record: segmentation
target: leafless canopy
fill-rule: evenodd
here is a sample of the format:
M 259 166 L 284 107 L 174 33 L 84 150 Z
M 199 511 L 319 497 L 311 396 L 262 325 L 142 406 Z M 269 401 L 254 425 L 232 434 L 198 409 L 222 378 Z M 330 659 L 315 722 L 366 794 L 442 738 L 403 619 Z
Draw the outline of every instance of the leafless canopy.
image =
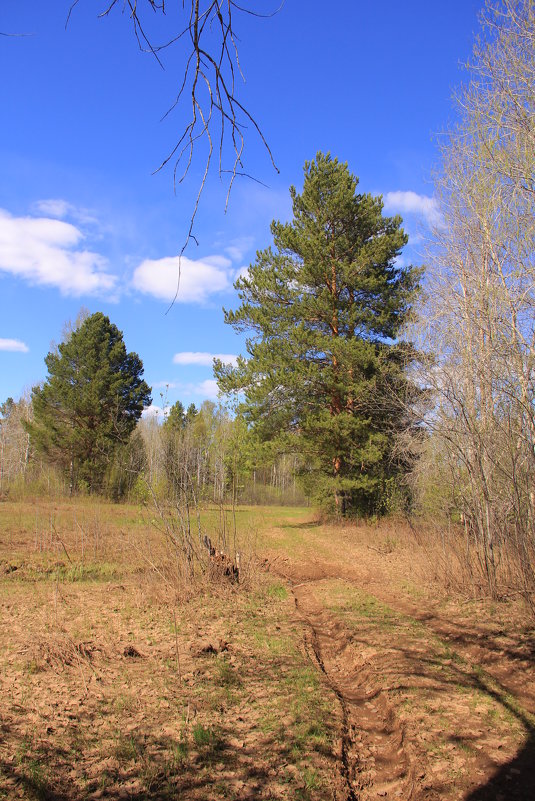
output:
M 422 369 L 422 382 L 433 394 L 435 402 L 418 478 L 428 500 L 457 515 L 466 530 L 467 554 L 473 546 L 492 597 L 515 591 L 523 595 L 535 612 L 535 0 L 488 0 L 482 18 L 482 36 L 474 48 L 468 83 L 458 94 L 459 123 L 444 140 L 442 173 L 436 188 L 442 217 L 429 252 L 427 275 L 428 300 L 422 307 L 421 330 L 414 333 L 428 357 Z

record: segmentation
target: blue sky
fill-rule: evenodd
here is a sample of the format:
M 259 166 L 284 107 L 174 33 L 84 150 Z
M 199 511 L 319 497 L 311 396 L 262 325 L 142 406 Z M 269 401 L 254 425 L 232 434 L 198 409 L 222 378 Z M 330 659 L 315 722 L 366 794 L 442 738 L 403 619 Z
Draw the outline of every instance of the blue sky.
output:
M 127 348 L 141 355 L 156 406 L 180 399 L 187 404 L 215 396 L 210 357 L 215 354 L 230 359 L 244 349 L 244 340 L 223 323 L 222 308 L 236 305 L 233 280 L 270 241 L 269 222 L 290 217 L 289 185 L 302 186 L 302 165 L 319 151 L 330 151 L 360 177 L 360 190 L 383 195 L 387 213 L 401 213 L 412 240 L 402 258 L 419 264 L 419 233 L 434 216 L 432 172 L 438 161 L 436 135 L 454 119 L 451 94 L 463 79 L 462 63 L 470 57 L 481 1 L 372 0 L 287 0 L 277 15 L 267 19 L 237 15 L 240 63 L 247 82 L 238 86 L 240 101 L 253 113 L 269 143 L 280 172 L 276 174 L 260 141 L 248 128 L 244 156 L 245 168 L 266 186 L 242 178 L 235 183 L 225 214 L 226 186 L 213 171 L 206 182 L 194 230 L 198 243 L 187 247 L 177 301 L 166 314 L 176 283 L 177 257 L 184 240 L 204 164 L 201 146 L 185 181 L 174 193 L 172 168 L 152 174 L 174 145 L 190 110 L 180 105 L 162 121 L 177 92 L 185 53 L 181 45 L 162 54 L 163 71 L 150 54 L 140 53 L 120 3 L 105 20 L 96 16 L 108 3 L 80 0 L 64 29 L 71 0 L 2 0 L 0 32 L 28 36 L 0 36 L 0 108 L 0 401 L 20 393 L 46 377 L 44 358 L 67 320 L 74 320 L 81 306 L 105 313 L 123 332 Z M 278 0 L 244 0 L 245 6 L 266 12 L 276 7 Z M 167 25 L 172 26 L 183 3 L 168 1 Z

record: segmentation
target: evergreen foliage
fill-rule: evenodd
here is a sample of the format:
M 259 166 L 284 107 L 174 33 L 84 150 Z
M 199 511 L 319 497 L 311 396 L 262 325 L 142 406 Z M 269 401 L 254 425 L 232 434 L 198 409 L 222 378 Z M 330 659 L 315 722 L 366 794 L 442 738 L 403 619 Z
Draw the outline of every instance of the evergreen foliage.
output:
M 186 414 L 185 409 L 181 401 L 177 400 L 169 410 L 169 412 L 163 424 L 164 431 L 176 433 L 180 431 L 186 426 Z
M 334 506 L 338 514 L 352 512 L 368 514 L 383 511 L 393 483 L 403 467 L 393 457 L 394 436 L 406 423 L 404 405 L 416 391 L 405 377 L 404 367 L 411 358 L 411 346 L 397 340 L 418 288 L 419 270 L 401 266 L 396 260 L 407 240 L 399 217 L 383 217 L 381 198 L 357 193 L 358 179 L 338 160 L 318 152 L 316 160 L 305 164 L 302 195 L 292 186 L 293 219 L 290 223 L 272 222 L 274 246 L 258 253 L 256 261 L 235 285 L 242 303 L 236 311 L 225 311 L 225 320 L 238 331 L 253 332 L 247 341 L 248 359 L 240 358 L 236 367 L 216 362 L 216 375 L 222 392 L 242 392 L 245 399 L 239 410 L 263 440 L 276 440 L 279 450 L 294 449 L 306 457 L 308 484 L 318 498 Z
M 42 387 L 35 387 L 31 393 L 35 420 L 27 425 L 34 447 L 69 475 L 71 491 L 82 481 L 91 491 L 99 491 L 103 484 L 106 470 L 118 448 L 127 443 L 143 410 L 151 401 L 150 388 L 143 379 L 143 365 L 137 353 L 127 353 L 122 334 L 107 316 L 99 312 L 88 317 L 55 351 L 48 354 L 45 360 L 49 375 Z
M 5 402 L 0 404 L 0 415 L 2 419 L 7 420 L 14 409 L 16 405 L 12 397 L 8 397 Z M 0 422 L 1 425 L 1 419 Z
M 197 416 L 198 412 L 194 403 L 191 403 L 188 407 L 185 414 L 185 425 L 189 425 L 195 418 Z

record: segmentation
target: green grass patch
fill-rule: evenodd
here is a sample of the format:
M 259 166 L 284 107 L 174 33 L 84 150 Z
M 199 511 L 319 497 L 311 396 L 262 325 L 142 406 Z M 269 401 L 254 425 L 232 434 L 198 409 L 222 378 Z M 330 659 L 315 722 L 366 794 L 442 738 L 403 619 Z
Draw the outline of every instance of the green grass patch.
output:
M 49 579 L 67 582 L 85 582 L 110 581 L 117 577 L 118 573 L 117 566 L 104 562 L 99 563 L 66 565 L 51 571 L 48 575 Z
M 113 751 L 114 755 L 120 763 L 125 763 L 137 760 L 141 754 L 141 749 L 133 736 L 126 736 L 118 733 Z
M 347 618 L 362 617 L 383 628 L 393 628 L 400 623 L 401 617 L 388 606 L 372 595 L 353 585 L 341 580 L 334 580 L 324 587 L 324 594 L 328 608 L 335 613 Z
M 285 585 L 280 582 L 274 582 L 267 587 L 266 593 L 269 598 L 273 598 L 277 600 L 286 600 L 288 597 L 288 591 Z

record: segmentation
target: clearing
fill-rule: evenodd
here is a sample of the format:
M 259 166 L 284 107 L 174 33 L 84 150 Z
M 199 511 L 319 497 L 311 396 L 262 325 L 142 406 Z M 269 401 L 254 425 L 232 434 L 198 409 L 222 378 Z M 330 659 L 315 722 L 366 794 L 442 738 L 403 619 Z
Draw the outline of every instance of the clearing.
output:
M 170 555 L 147 510 L 103 503 L 34 501 L 0 503 L 0 798 L 77 799 L 332 799 L 352 801 L 372 799 L 494 801 L 535 799 L 535 636 L 532 623 L 515 599 L 499 604 L 448 595 L 434 579 L 428 558 L 403 524 L 329 526 L 318 524 L 310 510 L 272 507 L 236 510 L 237 535 L 243 551 L 242 588 L 221 577 L 177 598 L 157 569 Z M 230 527 L 218 509 L 203 515 L 203 526 L 228 541 Z

